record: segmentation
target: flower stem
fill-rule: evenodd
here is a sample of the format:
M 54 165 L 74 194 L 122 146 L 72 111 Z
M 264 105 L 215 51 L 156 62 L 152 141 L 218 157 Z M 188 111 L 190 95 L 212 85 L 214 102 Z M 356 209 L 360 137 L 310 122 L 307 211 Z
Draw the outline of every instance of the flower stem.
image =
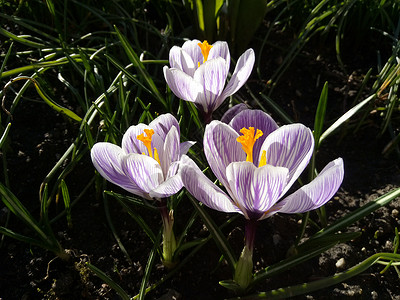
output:
M 161 199 L 159 208 L 163 224 L 163 264 L 168 268 L 172 268 L 175 266 L 174 257 L 174 253 L 176 249 L 176 241 L 175 236 L 173 231 L 174 219 L 173 214 L 173 210 L 168 210 L 166 201 L 165 199 Z
M 248 287 L 252 280 L 253 276 L 253 260 L 252 255 L 253 257 L 254 242 L 256 230 L 257 221 L 253 220 L 247 220 L 245 227 L 245 245 L 242 251 L 239 259 L 235 269 L 234 281 L 239 285 L 242 290 L 244 290 Z

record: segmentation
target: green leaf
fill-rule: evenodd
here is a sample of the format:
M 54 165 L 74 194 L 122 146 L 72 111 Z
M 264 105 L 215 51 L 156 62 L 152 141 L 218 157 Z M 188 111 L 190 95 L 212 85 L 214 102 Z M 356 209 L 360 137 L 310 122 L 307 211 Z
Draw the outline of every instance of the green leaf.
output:
M 321 135 L 319 141 L 320 145 L 322 141 L 329 136 L 338 128 L 344 123 L 349 120 L 352 116 L 358 112 L 361 108 L 374 99 L 375 99 L 376 95 L 374 94 L 373 94 L 352 108 L 343 115 L 333 124 Z
M 120 297 L 124 300 L 129 300 L 131 299 L 129 295 L 124 291 L 120 285 L 119 285 L 108 276 L 101 270 L 93 265 L 89 263 L 87 263 L 88 268 L 98 277 L 102 280 L 108 285 L 115 290 Z
M 321 93 L 317 108 L 314 125 L 314 129 L 313 133 L 315 142 L 315 149 L 317 150 L 319 147 L 319 140 L 322 133 L 323 125 L 324 123 L 327 104 L 328 96 L 328 84 L 326 81 L 325 83 Z
M 189 194 L 188 195 L 190 200 L 199 214 L 209 231 L 212 236 L 218 247 L 222 253 L 233 271 L 234 271 L 237 261 L 230 246 L 228 242 L 218 227 L 202 206 L 198 202 L 198 201 Z
M 129 59 L 140 74 L 141 74 L 148 86 L 148 87 L 157 100 L 168 110 L 168 106 L 166 102 L 158 90 L 152 78 L 148 73 L 142 62 L 140 61 L 139 57 L 134 50 L 130 44 L 127 38 L 123 35 L 121 33 L 115 25 L 114 27 L 118 37 L 121 42 L 124 49 Z
M 11 80 L 8 84 L 10 84 L 16 81 L 23 80 L 28 80 L 33 82 L 36 89 L 36 90 L 41 98 L 52 108 L 56 111 L 65 115 L 74 120 L 78 122 L 82 122 L 82 119 L 73 112 L 70 110 L 58 104 L 54 101 L 43 91 L 38 82 L 38 81 L 31 77 L 21 76 Z

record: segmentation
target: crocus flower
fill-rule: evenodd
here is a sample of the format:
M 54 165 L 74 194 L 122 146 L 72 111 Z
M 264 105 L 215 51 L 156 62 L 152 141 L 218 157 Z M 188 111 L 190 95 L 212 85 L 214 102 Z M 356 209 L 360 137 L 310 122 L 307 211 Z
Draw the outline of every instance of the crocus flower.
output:
M 177 173 L 179 162 L 183 154 L 187 153 L 193 142 L 180 143 L 180 129 L 177 120 L 170 114 L 164 114 L 153 120 L 149 125 L 141 124 L 130 127 L 124 135 L 122 141 L 122 147 L 106 142 L 95 143 L 91 151 L 91 158 L 96 169 L 105 179 L 140 197 L 159 200 L 159 208 L 163 224 L 163 262 L 165 266 L 172 267 L 176 264 L 173 260 L 176 247 L 176 240 L 173 231 L 173 211 L 168 209 L 164 198 L 177 193 L 182 187 L 181 177 Z
M 229 82 L 225 85 L 230 66 L 230 55 L 228 44 L 222 41 L 218 41 L 210 46 L 206 40 L 202 43 L 197 40 L 191 40 L 184 43 L 182 47 L 175 46 L 171 48 L 169 55 L 170 68 L 164 67 L 164 76 L 168 85 L 174 94 L 181 99 L 195 103 L 198 108 L 203 111 L 207 122 L 211 119 L 211 115 L 222 103 L 225 99 L 236 92 L 247 80 L 252 70 L 255 60 L 254 50 L 249 49 L 239 57 L 233 74 Z
M 193 143 L 189 142 L 180 143 L 180 129 L 177 120 L 170 114 L 164 114 L 153 120 L 149 125 L 141 124 L 130 127 L 123 136 L 121 147 L 111 143 L 103 142 L 96 143 L 91 150 L 91 156 L 93 164 L 99 173 L 107 180 L 138 196 L 148 199 L 156 198 L 157 199 L 167 197 L 172 195 L 179 191 L 182 187 L 182 182 L 179 175 L 177 175 L 178 163 L 184 153 L 185 154 Z
M 206 126 L 204 138 L 204 151 L 209 165 L 216 177 L 225 188 L 226 192 L 221 189 L 208 179 L 194 163 L 185 157 L 185 165 L 181 166 L 180 171 L 184 185 L 195 198 L 209 207 L 224 212 L 237 212 L 243 215 L 247 221 L 245 237 L 246 243 L 236 269 L 235 280 L 242 288 L 246 288 L 251 279 L 253 245 L 256 221 L 269 217 L 276 213 L 301 213 L 315 209 L 326 203 L 336 193 L 344 177 L 343 160 L 339 158 L 329 163 L 312 182 L 303 186 L 288 196 L 284 196 L 295 182 L 309 162 L 314 148 L 314 139 L 310 129 L 301 124 L 293 124 L 279 127 L 269 115 L 259 110 L 239 109 L 239 113 L 227 124 L 216 120 Z

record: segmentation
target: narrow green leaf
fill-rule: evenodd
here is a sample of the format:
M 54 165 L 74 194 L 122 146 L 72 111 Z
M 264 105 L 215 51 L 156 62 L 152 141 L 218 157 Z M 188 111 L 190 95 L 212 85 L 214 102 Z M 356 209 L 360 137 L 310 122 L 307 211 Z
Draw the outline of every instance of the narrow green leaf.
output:
M 22 76 L 15 78 L 10 81 L 12 83 L 16 81 L 23 80 L 28 80 L 33 82 L 36 89 L 36 90 L 41 98 L 52 108 L 56 111 L 65 115 L 74 120 L 78 122 L 82 122 L 82 119 L 73 112 L 70 110 L 58 104 L 49 97 L 42 89 L 37 81 L 33 78 L 31 77 Z
M 234 271 L 237 261 L 230 246 L 228 242 L 218 227 L 202 206 L 199 204 L 197 200 L 193 198 L 190 194 L 187 194 L 190 200 L 202 219 L 220 250 L 224 256 L 231 268 L 233 272 Z
M 159 247 L 158 247 L 162 235 L 160 230 L 156 243 L 154 243 L 153 247 L 149 254 L 149 256 L 144 273 L 141 284 L 139 294 L 139 300 L 144 300 L 145 298 L 146 292 L 146 288 L 149 281 L 150 275 L 152 270 L 157 256 L 156 254 Z
M 129 300 L 131 299 L 124 289 L 114 281 L 101 270 L 93 265 L 89 263 L 87 263 L 88 268 L 98 277 L 102 280 L 108 285 L 115 290 L 120 297 L 124 300 Z
M 317 108 L 314 125 L 314 129 L 313 133 L 315 142 L 315 149 L 317 150 L 319 147 L 319 140 L 322 133 L 323 125 L 324 123 L 327 104 L 328 96 L 328 84 L 326 81 L 325 83 L 321 93 Z
M 322 134 L 319 140 L 320 145 L 322 141 L 329 136 L 338 128 L 355 114 L 364 106 L 375 98 L 376 96 L 377 95 L 373 94 L 352 108 L 343 115 Z
M 6 140 L 11 127 L 11 123 L 8 123 L 0 139 L 0 148 L 1 150 Z
M 0 34 L 4 35 L 4 36 L 9 38 L 18 43 L 25 45 L 29 47 L 41 49 L 48 47 L 44 44 L 43 44 L 31 41 L 25 38 L 20 37 L 0 27 Z
M 68 227 L 72 228 L 71 207 L 70 202 L 71 204 L 68 188 L 64 180 L 65 179 L 62 179 L 60 185 L 63 198 L 65 207 L 67 221 Z
M 142 62 L 140 61 L 139 57 L 134 50 L 130 44 L 127 38 L 123 35 L 121 33 L 115 25 L 114 28 L 130 61 L 134 64 L 134 66 L 143 77 L 148 86 L 152 93 L 159 102 L 168 110 L 168 106 L 164 99 L 161 95 L 156 86 L 152 78 L 148 73 Z

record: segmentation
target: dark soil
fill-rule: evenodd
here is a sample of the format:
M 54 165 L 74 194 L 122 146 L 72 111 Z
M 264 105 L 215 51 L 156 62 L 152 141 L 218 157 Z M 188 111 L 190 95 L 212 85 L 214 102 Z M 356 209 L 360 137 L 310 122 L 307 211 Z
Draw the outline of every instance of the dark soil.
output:
M 70 262 L 63 261 L 47 251 L 7 238 L 0 249 L 0 299 L 119 299 L 114 291 L 87 268 L 86 261 L 101 269 L 132 296 L 138 293 L 152 243 L 122 207 L 112 198 L 106 204 L 96 193 L 93 185 L 82 199 L 72 209 L 72 228 L 67 227 L 66 219 L 62 218 L 54 224 L 54 230 L 61 243 L 71 255 Z M 385 158 L 381 152 L 390 139 L 385 136 L 379 137 L 379 117 L 370 114 L 360 130 L 353 133 L 354 123 L 349 125 L 324 143 L 317 156 L 317 165 L 319 170 L 329 161 L 342 156 L 345 163 L 345 178 L 339 193 L 325 206 L 330 224 L 400 185 L 399 159 L 392 154 Z M 49 107 L 41 103 L 27 101 L 19 106 L 15 114 L 10 137 L 10 150 L 7 157 L 11 188 L 27 207 L 34 209 L 32 214 L 38 217 L 38 191 L 42 180 L 73 141 L 77 128 L 52 111 Z M 347 62 L 347 69 L 353 71 L 347 75 L 338 67 L 334 54 L 322 51 L 314 45 L 309 45 L 294 62 L 276 87 L 271 97 L 285 109 L 297 121 L 313 128 L 313 120 L 320 92 L 325 81 L 329 82 L 328 122 L 332 121 L 349 109 L 366 71 L 357 60 Z M 348 232 L 362 232 L 361 236 L 353 241 L 337 245 L 320 256 L 266 281 L 258 290 L 263 291 L 311 281 L 340 272 L 379 252 L 392 252 L 395 229 L 399 224 L 400 199 L 397 199 L 348 228 Z M 219 281 L 231 278 L 231 272 L 224 261 L 220 262 L 220 252 L 211 239 L 178 273 L 149 294 L 149 299 L 221 299 L 232 295 L 219 285 Z M 350 280 L 297 299 L 400 299 L 400 283 L 398 275 L 393 267 L 381 275 L 382 265 L 377 265 Z M 301 217 L 288 215 L 277 215 L 260 223 L 258 227 L 254 257 L 255 270 L 259 270 L 284 259 L 300 228 Z M 91 179 L 94 170 L 88 156 L 69 178 L 76 178 L 76 182 L 68 182 L 72 197 L 76 197 Z M 262 54 L 265 59 L 262 81 L 254 74 L 249 82 L 252 92 L 264 89 L 273 69 L 280 65 L 272 47 Z M 239 256 L 243 244 L 243 220 L 239 218 L 223 230 Z M 105 205 L 108 206 L 116 232 L 129 254 L 131 261 L 126 258 L 116 242 L 105 214 Z M 189 202 L 184 202 L 176 213 L 183 222 L 189 217 L 193 209 Z M 167 272 L 158 261 L 149 281 L 153 284 L 159 281 Z M 207 237 L 207 230 L 199 220 L 193 227 L 189 237 Z M 143 217 L 156 228 L 162 225 L 158 214 L 144 210 Z M 8 227 L 24 234 L 30 234 L 12 215 Z M 223 224 L 229 216 L 217 212 L 209 211 L 218 224 Z M 284 44 L 291 40 L 277 32 L 274 38 Z M 2 208 L 0 221 L 3 226 L 7 210 Z M 246 92 L 243 88 L 239 96 L 248 100 Z M 309 227 L 306 234 L 312 234 L 316 229 Z M 316 213 L 311 213 L 311 219 L 318 221 Z M 110 189 L 124 193 L 116 187 L 110 185 Z M 61 211 L 64 205 L 59 202 L 56 206 Z M 368 61 L 364 66 L 369 66 L 375 62 Z M 175 230 L 179 234 L 180 228 L 178 223 Z M 216 115 L 223 114 L 224 106 Z

